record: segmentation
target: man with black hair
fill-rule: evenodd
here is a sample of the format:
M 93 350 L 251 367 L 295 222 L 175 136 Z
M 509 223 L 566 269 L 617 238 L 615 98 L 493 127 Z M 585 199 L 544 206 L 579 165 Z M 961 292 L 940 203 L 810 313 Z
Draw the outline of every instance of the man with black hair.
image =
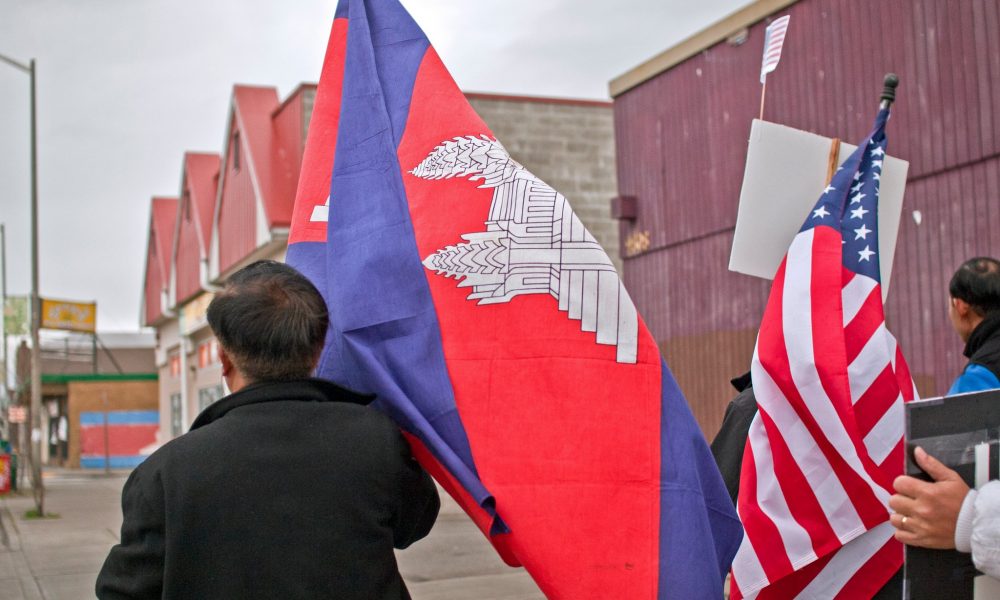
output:
M 970 361 L 947 393 L 952 394 L 1000 388 L 1000 262 L 990 257 L 975 257 L 963 263 L 952 277 L 949 286 L 950 299 L 949 314 L 953 327 L 966 344 L 964 354 Z
M 192 424 L 191 431 L 163 446 L 133 471 L 122 493 L 123 521 L 120 543 L 110 551 L 96 583 L 99 599 L 172 598 L 268 598 L 409 599 L 392 548 L 403 548 L 428 534 L 440 507 L 434 482 L 413 459 L 400 431 L 387 417 L 367 405 L 374 399 L 310 377 L 321 353 L 328 326 L 327 308 L 317 289 L 293 268 L 273 261 L 259 261 L 235 273 L 208 307 L 208 321 L 219 342 L 223 376 L 233 393 L 205 409 Z

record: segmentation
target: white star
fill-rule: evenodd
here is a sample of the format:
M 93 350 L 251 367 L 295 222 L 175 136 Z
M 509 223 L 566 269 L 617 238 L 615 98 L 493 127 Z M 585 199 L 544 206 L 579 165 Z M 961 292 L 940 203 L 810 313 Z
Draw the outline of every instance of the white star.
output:
M 862 193 L 857 193 L 851 200 L 851 204 L 860 204 L 862 199 L 867 195 Z
M 856 235 L 855 240 L 860 239 L 867 239 L 867 235 L 872 232 L 870 229 L 869 231 L 864 223 L 861 228 L 857 229 L 853 229 Z
M 858 262 L 863 261 L 870 262 L 870 257 L 876 254 L 875 252 L 870 250 L 870 246 L 866 245 L 865 249 L 859 252 L 860 257 Z
M 882 169 L 883 165 L 883 161 L 881 160 L 876 160 L 878 161 L 873 161 L 872 165 L 874 169 L 875 168 Z
M 879 146 L 872 150 L 872 156 L 884 156 L 884 150 Z
M 813 213 L 814 218 L 823 218 L 831 214 L 826 209 L 824 205 L 820 205 L 819 209 L 814 210 Z
M 880 173 L 876 172 L 874 173 L 873 174 L 873 179 L 877 181 L 880 181 Z
M 852 218 L 856 218 L 860 219 L 870 211 L 865 210 L 863 206 L 859 206 L 858 208 L 851 211 Z
M 837 189 L 832 186 L 833 185 L 829 185 L 824 189 L 823 193 L 826 194 L 830 192 L 830 191 L 834 191 Z
M 859 181 L 861 178 L 861 172 L 859 171 L 860 172 L 856 172 L 853 178 L 854 181 Z
M 862 188 L 863 184 L 859 182 L 854 186 L 850 189 L 852 193 L 857 193 Z

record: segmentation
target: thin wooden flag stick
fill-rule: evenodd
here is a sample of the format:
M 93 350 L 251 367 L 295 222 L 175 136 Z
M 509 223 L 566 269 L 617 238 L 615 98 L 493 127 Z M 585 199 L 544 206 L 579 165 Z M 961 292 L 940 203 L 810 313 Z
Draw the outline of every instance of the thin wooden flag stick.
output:
M 837 170 L 839 165 L 839 158 L 841 141 L 838 137 L 831 140 L 831 146 L 828 158 L 828 167 L 826 181 L 828 185 L 832 180 L 833 176 Z
M 760 115 L 758 119 L 763 120 L 764 112 L 764 105 L 766 90 L 766 76 L 762 86 L 762 90 L 760 106 Z

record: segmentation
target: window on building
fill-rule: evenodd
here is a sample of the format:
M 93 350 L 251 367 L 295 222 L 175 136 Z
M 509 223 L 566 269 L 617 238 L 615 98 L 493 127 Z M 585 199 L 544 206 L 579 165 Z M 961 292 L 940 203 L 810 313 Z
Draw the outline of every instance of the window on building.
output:
M 241 158 L 240 151 L 241 147 L 240 140 L 240 134 L 238 131 L 234 133 L 231 155 L 232 153 L 232 167 L 234 171 L 239 171 L 241 167 Z
M 174 437 L 178 436 L 183 433 L 182 412 L 182 398 L 180 393 L 170 394 L 171 422 L 171 436 Z
M 216 401 L 222 398 L 224 394 L 224 390 L 222 384 L 217 384 L 217 385 L 199 389 L 199 411 L 203 410 Z
M 169 356 L 169 370 L 171 378 L 176 378 L 180 377 L 181 371 L 181 358 L 178 351 L 172 351 Z
M 201 369 L 217 364 L 219 362 L 218 353 L 218 348 L 216 340 L 212 339 L 200 343 L 198 347 L 198 367 Z

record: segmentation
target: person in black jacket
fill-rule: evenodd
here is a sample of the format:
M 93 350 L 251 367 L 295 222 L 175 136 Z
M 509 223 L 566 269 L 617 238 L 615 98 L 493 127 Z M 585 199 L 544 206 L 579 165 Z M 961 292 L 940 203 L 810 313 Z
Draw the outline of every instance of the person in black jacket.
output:
M 392 550 L 405 547 L 429 533 L 439 511 L 439 498 L 433 481 L 414 460 L 399 430 L 388 418 L 367 405 L 373 399 L 309 376 L 322 350 L 328 323 L 327 308 L 315 287 L 288 265 L 262 260 L 234 274 L 208 307 L 208 321 L 219 342 L 223 374 L 233 393 L 203 410 L 188 433 L 163 446 L 131 473 L 122 493 L 123 522 L 120 543 L 112 548 L 96 581 L 98 598 L 243 599 L 268 598 L 409 599 Z
M 711 443 L 711 450 L 734 505 L 737 503 L 743 457 L 750 427 L 758 408 L 751 382 L 750 371 L 730 381 L 739 394 L 727 405 L 722 424 L 718 433 Z

